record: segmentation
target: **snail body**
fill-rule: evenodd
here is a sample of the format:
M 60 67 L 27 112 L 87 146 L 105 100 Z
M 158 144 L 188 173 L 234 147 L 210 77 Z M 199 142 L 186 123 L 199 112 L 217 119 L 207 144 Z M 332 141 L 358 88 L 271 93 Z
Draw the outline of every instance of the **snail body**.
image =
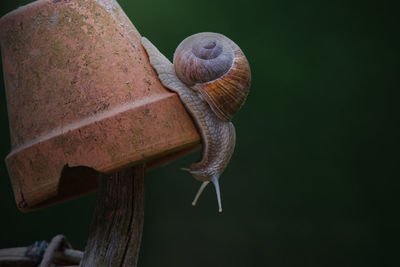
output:
M 235 129 L 230 120 L 235 113 L 243 104 L 249 91 L 251 75 L 247 60 L 240 48 L 232 41 L 223 35 L 215 33 L 200 33 L 190 36 L 182 41 L 174 53 L 174 65 L 146 38 L 142 37 L 142 43 L 149 56 L 150 62 L 155 69 L 163 85 L 178 94 L 185 107 L 193 118 L 200 132 L 203 146 L 202 157 L 200 161 L 192 164 L 187 170 L 198 180 L 203 182 L 192 204 L 195 205 L 200 195 L 209 182 L 213 182 L 216 190 L 220 213 L 222 209 L 219 184 L 219 178 L 229 162 L 234 150 L 236 137 Z

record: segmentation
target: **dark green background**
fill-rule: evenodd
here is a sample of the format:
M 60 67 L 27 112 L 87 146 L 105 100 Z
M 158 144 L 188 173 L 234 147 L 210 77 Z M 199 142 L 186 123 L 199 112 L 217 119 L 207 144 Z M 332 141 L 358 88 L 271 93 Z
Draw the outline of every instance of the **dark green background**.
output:
M 221 1 L 211 0 L 137 1 L 119 0 L 120 4 L 141 33 L 149 38 L 163 53 L 171 58 L 176 45 L 188 35 L 203 31 L 213 31 L 223 33 L 239 44 L 251 63 L 253 81 L 251 91 L 246 104 L 233 120 L 237 130 L 237 147 L 230 164 L 221 179 L 224 212 L 218 215 L 214 192 L 210 186 L 202 197 L 198 207 L 193 208 L 190 204 L 199 183 L 179 169 L 198 159 L 199 152 L 147 173 L 146 190 L 147 198 L 143 241 L 139 262 L 141 267 L 150 266 L 258 266 L 400 266 L 399 247 L 399 145 L 399 38 L 399 8 L 390 2 L 380 1 L 291 1 L 273 0 Z M 94 194 L 25 215 L 17 210 L 4 162 L 0 162 L 0 248 L 27 245 L 37 240 L 48 239 L 59 233 L 65 234 L 76 249 L 84 249 L 95 200 Z M 3 80 L 0 80 L 0 98 L 0 158 L 4 158 L 9 151 L 9 136 Z M 29 1 L 2 1 L 0 16 Z

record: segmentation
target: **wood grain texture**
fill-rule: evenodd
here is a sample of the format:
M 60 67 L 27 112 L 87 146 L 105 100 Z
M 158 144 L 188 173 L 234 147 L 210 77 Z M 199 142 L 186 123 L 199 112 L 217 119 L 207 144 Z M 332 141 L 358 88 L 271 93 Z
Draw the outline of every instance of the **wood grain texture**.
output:
M 101 175 L 99 179 L 99 187 L 97 193 L 97 201 L 85 253 L 80 265 L 85 267 L 88 266 L 136 266 L 138 258 L 142 232 L 144 216 L 144 165 L 142 164 L 126 169 L 122 170 L 111 175 Z

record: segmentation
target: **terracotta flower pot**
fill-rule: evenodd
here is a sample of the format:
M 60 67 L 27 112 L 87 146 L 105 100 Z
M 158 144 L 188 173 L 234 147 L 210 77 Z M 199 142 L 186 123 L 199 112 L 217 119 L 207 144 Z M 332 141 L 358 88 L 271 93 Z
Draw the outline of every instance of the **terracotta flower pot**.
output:
M 140 35 L 115 0 L 40 0 L 9 13 L 0 20 L 0 38 L 10 127 L 12 152 L 5 158 L 18 206 L 21 210 L 31 210 L 76 196 L 95 189 L 97 182 L 97 172 L 112 172 L 133 164 L 147 161 L 151 167 L 158 162 L 167 161 L 180 154 L 185 153 L 199 144 L 200 138 L 191 120 L 177 96 L 164 88 L 160 83 L 140 43 Z

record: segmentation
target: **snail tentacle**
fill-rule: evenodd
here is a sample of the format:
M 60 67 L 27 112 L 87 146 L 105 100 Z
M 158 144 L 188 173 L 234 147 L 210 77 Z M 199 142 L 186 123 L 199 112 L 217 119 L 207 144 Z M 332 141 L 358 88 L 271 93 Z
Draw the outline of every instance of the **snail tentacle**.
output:
M 192 205 L 194 206 L 196 205 L 199 198 L 202 193 L 207 185 L 208 185 L 210 181 L 206 181 L 202 182 L 202 183 L 195 196 L 194 200 L 192 201 Z
M 219 180 L 217 176 L 213 176 L 212 179 L 212 181 L 214 185 L 216 192 L 218 205 L 219 209 L 219 212 L 222 212 L 221 195 L 220 193 Z

